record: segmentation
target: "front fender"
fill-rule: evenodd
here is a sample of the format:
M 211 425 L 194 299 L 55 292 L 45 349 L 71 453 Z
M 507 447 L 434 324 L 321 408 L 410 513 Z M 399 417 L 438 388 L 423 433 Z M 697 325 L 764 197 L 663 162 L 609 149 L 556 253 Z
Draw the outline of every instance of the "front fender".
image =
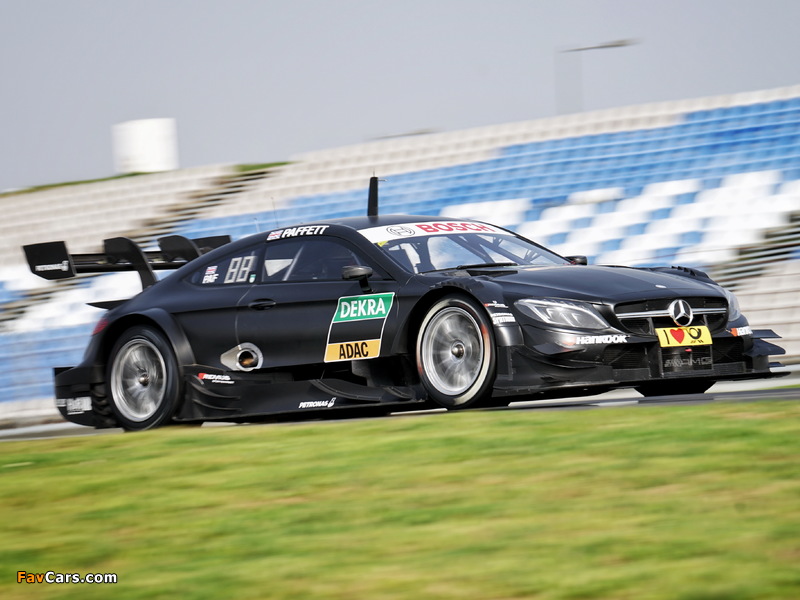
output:
M 506 347 L 523 345 L 523 338 L 521 328 L 506 302 L 502 286 L 490 280 L 470 277 L 456 277 L 438 283 L 420 298 L 401 329 L 394 343 L 393 353 L 405 353 L 409 351 L 409 340 L 411 332 L 417 331 L 427 311 L 437 300 L 449 294 L 459 293 L 472 297 L 483 306 L 492 323 L 495 336 L 495 342 L 498 347 Z

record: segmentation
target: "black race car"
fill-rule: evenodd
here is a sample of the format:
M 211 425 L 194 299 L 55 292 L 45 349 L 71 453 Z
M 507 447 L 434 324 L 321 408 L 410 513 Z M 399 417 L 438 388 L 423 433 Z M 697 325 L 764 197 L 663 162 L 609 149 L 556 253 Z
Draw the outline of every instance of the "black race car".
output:
M 508 230 L 481 222 L 419 216 L 371 216 L 333 220 L 277 229 L 232 242 L 219 238 L 191 240 L 175 235 L 160 240 L 160 250 L 144 252 L 127 238 L 106 239 L 104 253 L 70 255 L 62 241 L 24 247 L 33 273 L 52 280 L 87 272 L 138 271 L 145 289 L 130 300 L 93 303 L 109 310 L 97 325 L 81 365 L 55 370 L 55 401 L 64 418 L 83 425 L 141 430 L 173 422 L 236 421 L 408 410 L 436 406 L 454 409 L 507 404 L 511 401 L 589 395 L 629 386 L 645 395 L 705 392 L 715 381 L 771 377 L 769 357 L 784 351 L 764 339 L 779 337 L 770 330 L 752 330 L 733 296 L 700 271 L 680 267 L 644 268 L 587 265 L 584 257 L 563 257 Z M 178 269 L 159 281 L 153 271 L 159 269 Z

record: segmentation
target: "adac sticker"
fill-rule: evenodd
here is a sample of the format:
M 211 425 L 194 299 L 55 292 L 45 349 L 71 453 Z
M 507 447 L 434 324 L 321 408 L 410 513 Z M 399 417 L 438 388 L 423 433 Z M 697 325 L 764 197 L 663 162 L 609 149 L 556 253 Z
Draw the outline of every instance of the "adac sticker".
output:
M 343 297 L 339 299 L 336 310 L 331 320 L 324 358 L 324 362 L 331 362 L 369 359 L 379 356 L 384 327 L 394 301 L 394 293 L 378 293 L 358 296 Z
M 367 359 L 377 357 L 380 353 L 381 340 L 379 339 L 347 342 L 343 342 L 328 344 L 326 348 L 325 362 L 335 362 L 339 361 Z

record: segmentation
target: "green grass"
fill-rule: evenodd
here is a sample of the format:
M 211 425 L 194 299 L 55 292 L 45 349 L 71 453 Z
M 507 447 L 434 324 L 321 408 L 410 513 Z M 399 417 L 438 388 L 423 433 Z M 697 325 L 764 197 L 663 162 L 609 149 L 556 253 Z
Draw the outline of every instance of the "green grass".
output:
M 39 192 L 57 188 L 96 183 L 145 175 L 149 175 L 154 173 L 127 173 L 112 176 L 87 180 L 81 180 L 38 185 L 28 187 L 5 192 L 0 192 L 0 198 L 9 196 Z M 234 170 L 239 173 L 245 173 L 251 171 L 278 167 L 290 164 L 289 162 L 270 162 L 268 163 L 263 163 L 243 164 L 234 166 Z
M 275 168 L 286 165 L 291 164 L 288 162 L 273 162 L 269 163 L 263 163 L 241 164 L 236 166 L 235 170 L 240 173 L 244 173 L 252 171 L 258 171 L 262 170 Z
M 800 404 L 791 401 L 689 406 L 622 408 L 585 411 L 491 411 L 363 421 L 198 429 L 165 429 L 143 433 L 0 444 L 0 514 L 4 520 L 0 556 L 0 598 L 308 598 L 341 599 L 581 598 L 723 600 L 800 597 Z M 16 584 L 16 571 L 119 574 L 116 585 Z
M 49 190 L 56 188 L 95 183 L 108 181 L 127 178 L 148 174 L 149 173 L 129 173 L 95 179 L 64 182 L 49 184 L 37 185 L 7 192 L 0 193 L 0 197 L 31 193 Z

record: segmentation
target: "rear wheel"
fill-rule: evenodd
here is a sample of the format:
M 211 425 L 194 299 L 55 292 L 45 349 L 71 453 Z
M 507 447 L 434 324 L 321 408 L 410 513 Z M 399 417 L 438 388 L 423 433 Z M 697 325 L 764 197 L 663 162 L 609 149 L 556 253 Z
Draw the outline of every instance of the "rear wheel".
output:
M 177 407 L 181 388 L 176 358 L 170 343 L 160 331 L 150 326 L 136 326 L 124 332 L 115 344 L 110 357 L 108 373 L 108 390 L 111 410 L 120 426 L 128 430 L 143 430 L 160 426 L 170 421 Z
M 655 382 L 644 384 L 635 388 L 637 392 L 646 397 L 669 395 L 698 394 L 704 393 L 717 382 L 704 380 L 699 381 L 695 380 L 693 381 L 669 381 Z
M 477 405 L 490 399 L 496 368 L 496 358 L 492 326 L 484 310 L 472 300 L 456 296 L 449 296 L 439 301 L 430 308 L 420 327 L 416 347 L 417 369 L 422 382 L 430 398 L 440 405 L 450 409 L 460 409 Z

